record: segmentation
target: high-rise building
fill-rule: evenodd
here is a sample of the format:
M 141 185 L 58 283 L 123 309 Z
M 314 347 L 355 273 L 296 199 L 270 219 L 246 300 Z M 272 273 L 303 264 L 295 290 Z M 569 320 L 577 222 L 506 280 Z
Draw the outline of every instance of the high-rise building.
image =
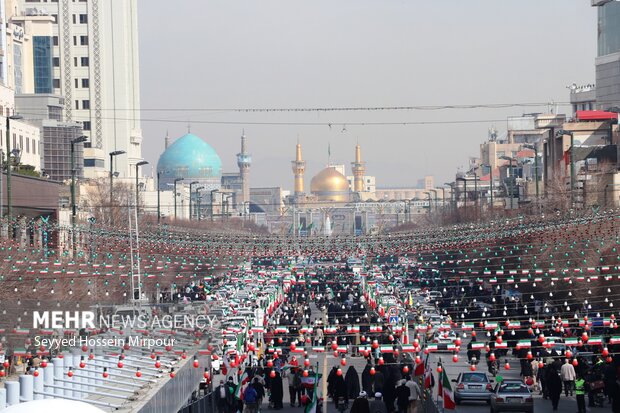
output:
M 598 48 L 596 62 L 596 102 L 598 109 L 605 109 L 616 106 L 620 106 L 620 26 L 618 23 L 620 20 L 620 2 L 612 0 L 592 0 L 592 5 L 598 7 Z
M 141 160 L 140 92 L 138 55 L 137 0 L 63 0 L 41 3 L 37 3 L 32 0 L 6 0 L 6 12 L 16 23 L 25 16 L 48 16 L 52 18 L 51 49 L 52 69 L 51 92 L 64 97 L 64 111 L 66 122 L 82 122 L 84 133 L 90 140 L 84 144 L 85 177 L 107 176 L 110 166 L 109 152 L 123 150 L 125 154 L 114 157 L 114 169 L 123 177 L 135 176 L 135 164 Z M 48 83 L 44 76 L 47 66 L 45 55 L 48 40 L 43 36 L 33 35 L 34 58 L 33 67 L 41 74 L 35 82 L 35 93 L 39 84 L 41 92 L 46 94 Z M 14 69 L 16 85 L 20 83 L 20 71 Z M 4 64 L 0 73 L 5 70 Z

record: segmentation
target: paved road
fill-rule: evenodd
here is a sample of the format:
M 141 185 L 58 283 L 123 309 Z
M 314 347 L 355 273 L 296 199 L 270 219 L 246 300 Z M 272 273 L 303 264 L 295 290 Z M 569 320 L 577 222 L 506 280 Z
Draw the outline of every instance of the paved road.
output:
M 459 373 L 470 371 L 470 367 L 467 361 L 467 356 L 464 344 L 459 355 L 459 362 L 453 363 L 451 353 L 433 353 L 429 359 L 431 363 L 433 374 L 437 380 L 437 363 L 440 358 L 450 380 L 455 379 Z M 486 403 L 474 402 L 463 402 L 461 405 L 457 406 L 456 413 L 469 413 L 488 412 L 490 409 Z M 550 400 L 546 400 L 541 396 L 535 393 L 534 398 L 534 413 L 553 413 L 553 411 Z M 577 406 L 575 397 L 565 397 L 563 393 L 560 399 L 558 411 L 564 413 L 572 413 L 577 411 Z M 519 379 L 519 364 L 517 360 L 509 357 L 508 360 L 511 366 L 511 370 L 506 370 L 502 367 L 500 374 L 507 379 Z M 610 412 L 611 408 L 606 405 L 604 408 L 591 408 L 587 411 L 594 413 L 601 412 Z M 479 371 L 487 372 L 484 360 L 479 365 Z M 437 398 L 437 388 L 434 389 L 433 397 Z

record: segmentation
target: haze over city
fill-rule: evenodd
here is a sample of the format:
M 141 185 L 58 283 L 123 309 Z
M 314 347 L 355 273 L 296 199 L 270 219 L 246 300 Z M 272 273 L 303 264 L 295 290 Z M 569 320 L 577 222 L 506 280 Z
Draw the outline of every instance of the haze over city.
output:
M 236 171 L 235 155 L 239 150 L 239 137 L 244 127 L 253 159 L 251 185 L 292 187 L 290 166 L 297 137 L 303 145 L 310 176 L 327 164 L 327 147 L 331 144 L 332 163 L 350 164 L 354 157 L 353 146 L 359 141 L 369 174 L 377 177 L 377 186 L 415 185 L 417 179 L 431 173 L 439 183 L 452 179 L 459 168 L 468 166 L 468 157 L 478 155 L 478 144 L 486 140 L 488 127 L 495 126 L 500 135 L 506 131 L 506 116 L 553 110 L 570 115 L 572 109 L 566 105 L 492 109 L 301 113 L 246 113 L 179 110 L 214 108 L 307 108 L 568 102 L 570 84 L 594 83 L 593 60 L 596 54 L 596 9 L 584 0 L 459 1 L 283 1 L 182 1 L 169 8 L 164 0 L 141 1 L 139 18 L 144 156 L 154 166 L 163 149 L 166 130 L 173 139 L 186 133 L 189 120 L 192 132 L 203 138 L 220 153 L 224 171 Z M 449 122 L 480 119 L 487 122 L 458 124 L 355 126 L 347 122 Z M 330 123 L 334 126 L 247 125 L 243 122 Z M 199 123 L 204 122 L 237 122 L 232 125 Z

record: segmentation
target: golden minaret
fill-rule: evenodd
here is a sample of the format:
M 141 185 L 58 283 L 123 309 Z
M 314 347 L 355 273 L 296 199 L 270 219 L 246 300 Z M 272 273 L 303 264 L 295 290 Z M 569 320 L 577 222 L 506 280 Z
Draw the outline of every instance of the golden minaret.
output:
M 365 163 L 361 159 L 361 149 L 359 144 L 357 144 L 355 154 L 355 162 L 351 162 L 354 179 L 353 192 L 363 192 L 364 190 Z
M 292 168 L 294 175 L 295 182 L 294 185 L 294 195 L 299 196 L 304 194 L 304 175 L 306 163 L 302 158 L 302 152 L 301 145 L 298 141 L 296 148 L 296 159 L 292 163 Z

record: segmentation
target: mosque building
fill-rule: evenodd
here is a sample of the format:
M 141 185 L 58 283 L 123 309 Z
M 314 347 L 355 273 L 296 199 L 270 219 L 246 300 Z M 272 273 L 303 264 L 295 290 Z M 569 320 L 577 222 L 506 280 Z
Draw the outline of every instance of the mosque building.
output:
M 164 152 L 160 155 L 156 169 L 156 176 L 145 178 L 142 199 L 144 212 L 152 214 L 158 213 L 164 218 L 191 220 L 222 220 L 234 217 L 251 220 L 260 225 L 266 226 L 270 232 L 299 236 L 353 234 L 359 235 L 376 232 L 410 221 L 412 216 L 426 212 L 421 203 L 415 206 L 412 200 L 395 201 L 377 200 L 375 177 L 366 175 L 366 164 L 362 159 L 361 145 L 357 144 L 354 150 L 350 176 L 346 176 L 345 166 L 330 162 L 310 179 L 309 186 L 306 185 L 306 162 L 303 157 L 301 144 L 297 142 L 294 160 L 291 165 L 293 177 L 293 190 L 289 192 L 280 187 L 250 188 L 250 172 L 253 158 L 248 152 L 246 135 L 242 132 L 240 152 L 236 156 L 237 172 L 223 172 L 222 160 L 213 147 L 200 137 L 189 132 L 175 140 L 166 137 Z
M 352 176 L 348 178 L 345 174 L 344 165 L 329 164 L 310 179 L 309 193 L 306 193 L 305 181 L 306 163 L 303 158 L 301 144 L 297 143 L 295 160 L 292 161 L 294 192 L 285 199 L 286 218 L 279 231 L 285 231 L 288 224 L 288 232 L 302 236 L 321 235 L 354 234 L 358 235 L 375 231 L 402 223 L 406 220 L 407 205 L 401 203 L 374 202 L 374 177 L 366 176 L 366 164 L 362 160 L 361 146 L 357 144 L 355 148 L 354 160 L 351 164 Z
M 164 210 L 163 215 L 186 219 L 213 219 L 217 217 L 228 217 L 246 214 L 249 209 L 249 175 L 252 159 L 246 148 L 247 144 L 244 132 L 241 137 L 241 150 L 237 155 L 237 165 L 240 172 L 224 173 L 222 169 L 222 161 L 215 149 L 200 137 L 189 132 L 173 141 L 167 136 L 165 140 L 165 150 L 160 156 L 156 167 L 157 174 L 155 185 L 159 208 Z M 152 204 L 152 195 L 148 204 Z

